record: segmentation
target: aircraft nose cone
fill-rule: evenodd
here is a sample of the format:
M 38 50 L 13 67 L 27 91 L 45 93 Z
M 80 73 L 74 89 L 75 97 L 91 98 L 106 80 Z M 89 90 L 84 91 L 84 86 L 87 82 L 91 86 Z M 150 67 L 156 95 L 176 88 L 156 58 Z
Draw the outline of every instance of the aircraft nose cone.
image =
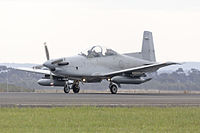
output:
M 55 66 L 50 62 L 52 61 L 47 61 L 42 65 L 48 68 L 52 71 L 55 71 Z

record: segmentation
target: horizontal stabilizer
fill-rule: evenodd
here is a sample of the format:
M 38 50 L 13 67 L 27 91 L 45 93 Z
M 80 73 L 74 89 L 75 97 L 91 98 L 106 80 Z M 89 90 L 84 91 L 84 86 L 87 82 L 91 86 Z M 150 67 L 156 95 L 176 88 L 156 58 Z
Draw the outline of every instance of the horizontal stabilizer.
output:
M 142 48 L 141 52 L 131 53 L 126 53 L 125 55 L 141 59 L 146 60 L 153 62 L 156 62 L 156 60 L 154 46 L 152 32 L 146 31 L 144 31 L 143 36 Z

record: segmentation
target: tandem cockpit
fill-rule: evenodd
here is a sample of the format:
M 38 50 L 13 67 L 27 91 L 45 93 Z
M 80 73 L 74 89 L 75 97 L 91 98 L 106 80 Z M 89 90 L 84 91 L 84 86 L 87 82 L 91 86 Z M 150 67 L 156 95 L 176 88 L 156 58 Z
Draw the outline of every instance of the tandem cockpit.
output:
M 115 55 L 119 54 L 115 51 L 111 49 L 110 49 L 97 45 L 98 46 L 94 46 L 88 50 L 86 50 L 80 53 L 80 55 L 81 55 L 88 58 L 104 57 Z

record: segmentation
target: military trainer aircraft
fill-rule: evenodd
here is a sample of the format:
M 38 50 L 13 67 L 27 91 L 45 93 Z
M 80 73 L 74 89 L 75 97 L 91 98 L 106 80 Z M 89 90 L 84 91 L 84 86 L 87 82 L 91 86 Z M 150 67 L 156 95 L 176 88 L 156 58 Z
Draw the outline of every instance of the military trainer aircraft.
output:
M 23 68 L 16 68 L 16 69 L 30 72 L 44 74 L 44 76 L 42 79 L 38 80 L 38 84 L 45 86 L 64 86 L 64 93 L 69 93 L 72 88 L 74 93 L 78 93 L 80 89 L 79 84 L 80 82 L 85 83 L 95 83 L 103 81 L 101 80 L 106 80 L 110 82 L 109 87 L 112 94 L 116 94 L 118 90 L 121 86 L 121 84 L 140 84 L 148 81 L 152 79 L 146 76 L 146 73 L 154 72 L 161 68 L 169 65 L 173 65 L 178 63 L 169 62 L 161 63 L 156 62 L 154 47 L 152 33 L 148 31 L 144 31 L 142 48 L 141 52 L 120 54 L 111 49 L 102 48 L 101 46 L 94 46 L 86 52 L 82 52 L 76 56 L 69 57 L 56 59 L 50 59 L 49 53 L 46 43 L 45 45 L 45 49 L 47 61 L 43 63 L 42 67 L 45 67 L 45 69 L 40 66 L 33 67 L 33 69 Z

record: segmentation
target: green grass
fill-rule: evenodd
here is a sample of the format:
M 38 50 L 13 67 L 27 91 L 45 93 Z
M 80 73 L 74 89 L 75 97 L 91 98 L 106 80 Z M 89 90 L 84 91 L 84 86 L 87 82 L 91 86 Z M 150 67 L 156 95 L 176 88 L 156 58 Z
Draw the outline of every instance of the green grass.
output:
M 107 133 L 169 133 L 175 132 L 176 133 L 191 133 L 200 132 L 200 108 L 196 107 L 173 107 L 168 108 L 150 107 L 119 108 L 93 107 L 66 107 L 64 108 L 0 108 L 0 133 L 60 133 L 96 133 L 100 132 Z

